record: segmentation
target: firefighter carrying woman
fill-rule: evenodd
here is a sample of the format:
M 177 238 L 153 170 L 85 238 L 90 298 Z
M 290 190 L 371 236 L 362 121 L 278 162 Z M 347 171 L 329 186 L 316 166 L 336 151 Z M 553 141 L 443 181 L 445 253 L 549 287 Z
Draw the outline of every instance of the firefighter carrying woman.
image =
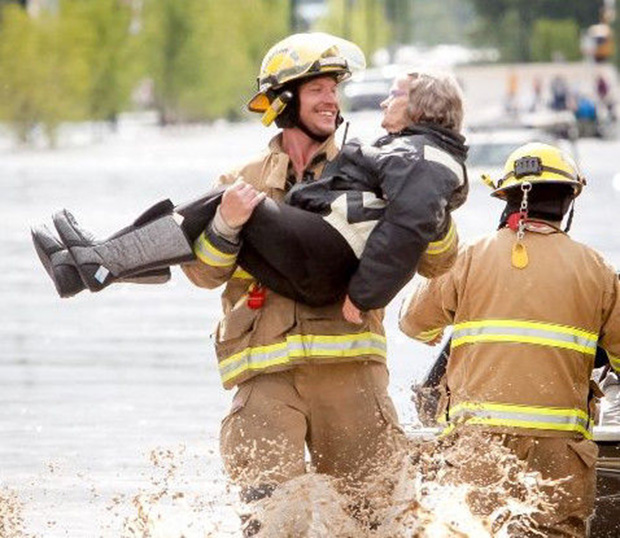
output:
M 237 388 L 230 412 L 221 425 L 221 451 L 228 474 L 241 486 L 244 499 L 249 502 L 269 495 L 277 485 L 306 471 L 304 453 L 306 446 L 315 470 L 336 477 L 357 508 L 373 501 L 365 488 L 367 479 L 396 453 L 404 437 L 387 390 L 386 345 L 381 310 L 416 272 L 434 278 L 448 270 L 456 258 L 457 237 L 450 213 L 465 201 L 468 185 L 465 167 L 466 147 L 462 136 L 463 104 L 457 84 L 448 75 L 413 72 L 396 79 L 383 106 L 383 126 L 388 134 L 369 146 L 351 140 L 338 149 L 334 134 L 341 120 L 335 86 L 364 64 L 363 54 L 354 44 L 323 34 L 297 34 L 275 45 L 265 56 L 258 79 L 258 90 L 248 109 L 262 113 L 265 125 L 274 121 L 282 129 L 261 156 L 218 180 L 219 188 L 192 202 L 176 207 L 168 200 L 149 209 L 136 221 L 107 240 L 98 242 L 82 230 L 67 210 L 54 215 L 54 223 L 61 239 L 42 226 L 33 230 L 34 246 L 61 296 L 70 296 L 86 288 L 96 292 L 118 280 L 150 281 L 167 279 L 169 264 L 180 263 L 193 283 L 210 289 L 226 283 L 222 298 L 224 315 L 216 331 L 216 352 L 224 388 Z M 245 531 L 248 536 L 258 529 L 250 520 Z
M 229 415 L 222 421 L 221 452 L 229 476 L 240 485 L 246 502 L 268 495 L 279 484 L 306 471 L 305 446 L 315 470 L 337 478 L 359 506 L 367 502 L 364 486 L 367 477 L 390 457 L 403 436 L 388 390 L 383 308 L 416 272 L 432 277 L 448 269 L 456 256 L 457 236 L 450 212 L 464 202 L 468 187 L 464 161 L 467 153 L 461 131 L 463 111 L 460 89 L 450 75 L 416 72 L 397 78 L 384 104 L 383 128 L 389 133 L 369 146 L 353 140 L 338 148 L 334 133 L 342 121 L 336 86 L 365 64 L 363 54 L 354 44 L 325 34 L 297 34 L 275 45 L 264 58 L 258 79 L 258 91 L 247 107 L 281 128 L 262 155 L 219 179 L 217 188 L 198 200 L 176 207 L 168 200 L 149 209 L 135 222 L 106 241 L 95 242 L 66 210 L 53 216 L 60 240 L 45 226 L 32 230 L 36 248 L 60 295 L 68 297 L 86 288 L 97 291 L 118 280 L 149 281 L 166 278 L 168 264 L 183 262 L 183 270 L 197 286 L 212 288 L 225 284 L 222 299 L 224 314 L 215 335 L 218 364 L 224 388 L 237 388 Z

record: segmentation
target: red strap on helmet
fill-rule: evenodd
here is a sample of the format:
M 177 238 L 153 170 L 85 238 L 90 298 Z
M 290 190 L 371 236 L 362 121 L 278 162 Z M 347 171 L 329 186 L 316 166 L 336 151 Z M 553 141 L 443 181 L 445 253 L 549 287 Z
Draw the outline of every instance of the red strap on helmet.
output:
M 527 219 L 527 212 L 515 212 L 510 215 L 507 220 L 507 224 L 510 229 L 514 231 L 518 231 L 520 221 Z

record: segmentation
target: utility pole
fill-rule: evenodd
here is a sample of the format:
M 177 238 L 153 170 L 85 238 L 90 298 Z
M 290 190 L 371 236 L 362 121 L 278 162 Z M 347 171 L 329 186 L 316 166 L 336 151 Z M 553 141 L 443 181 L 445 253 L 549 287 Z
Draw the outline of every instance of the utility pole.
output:
M 351 39 L 351 34 L 350 15 L 353 8 L 354 0 L 343 0 L 344 4 L 343 15 L 343 37 L 346 39 Z
M 297 33 L 298 26 L 297 17 L 297 8 L 298 0 L 290 0 L 290 4 L 289 23 L 291 33 Z

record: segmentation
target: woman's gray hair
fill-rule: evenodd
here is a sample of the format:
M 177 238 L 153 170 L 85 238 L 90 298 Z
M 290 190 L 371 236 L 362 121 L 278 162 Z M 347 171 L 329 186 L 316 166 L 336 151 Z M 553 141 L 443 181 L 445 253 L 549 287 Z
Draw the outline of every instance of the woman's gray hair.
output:
M 462 128 L 464 112 L 463 97 L 459 84 L 451 74 L 443 72 L 419 71 L 414 71 L 407 74 L 410 81 L 408 112 L 414 123 L 433 123 L 460 133 Z

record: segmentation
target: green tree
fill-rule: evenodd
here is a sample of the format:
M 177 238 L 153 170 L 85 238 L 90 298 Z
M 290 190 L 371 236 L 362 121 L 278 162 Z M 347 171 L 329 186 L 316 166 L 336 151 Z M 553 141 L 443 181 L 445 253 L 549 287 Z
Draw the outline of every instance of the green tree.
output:
M 360 46 L 367 56 L 390 43 L 392 35 L 392 28 L 388 20 L 385 9 L 385 4 L 380 0 L 329 0 L 327 15 L 317 23 L 316 30 L 323 31 L 346 38 Z
M 144 42 L 148 74 L 154 81 L 156 103 L 162 125 L 173 121 L 214 119 L 223 115 L 233 118 L 240 115 L 244 97 L 249 96 L 263 56 L 269 46 L 287 33 L 288 17 L 288 3 L 284 0 L 234 0 L 227 2 L 212 0 L 151 0 L 145 4 L 145 25 Z
M 88 88 L 88 65 L 80 51 L 84 35 L 83 29 L 72 20 L 68 20 L 45 13 L 35 19 L 31 18 L 19 7 L 11 5 L 4 7 L 2 14 L 3 23 L 0 33 L 0 81 L 0 116 L 11 123 L 20 141 L 27 142 L 33 127 L 40 124 L 44 129 L 51 145 L 55 144 L 58 125 L 63 121 L 84 119 L 86 111 L 84 105 Z
M 599 1 L 567 0 L 469 0 L 474 7 L 479 19 L 476 30 L 472 32 L 472 37 L 477 44 L 497 46 L 502 54 L 502 58 L 506 61 L 531 61 L 533 49 L 530 45 L 530 41 L 535 23 L 541 20 L 573 20 L 579 29 L 584 29 L 598 21 L 600 8 L 603 3 Z
M 410 0 L 414 16 L 410 16 L 410 35 L 408 41 L 400 41 L 405 43 L 409 42 L 422 43 L 428 45 L 434 45 L 450 43 L 457 44 L 467 43 L 475 14 L 469 2 L 461 0 L 444 0 L 440 2 L 429 2 L 425 0 Z
M 574 20 L 558 20 L 540 19 L 535 22 L 533 27 L 531 43 L 531 58 L 535 61 L 550 61 L 560 57 L 563 59 L 573 61 L 579 59 L 581 55 L 579 44 L 579 28 Z
M 139 76 L 139 66 L 136 54 L 136 37 L 130 32 L 131 16 L 130 6 L 126 3 L 115 0 L 98 0 L 94 2 L 81 0 L 73 6 L 73 14 L 84 26 L 86 33 L 90 39 L 82 52 L 86 57 L 89 67 L 89 91 L 87 106 L 91 119 L 115 121 L 119 113 L 127 107 L 132 90 Z
M 174 113 L 178 108 L 178 103 L 182 88 L 190 83 L 192 76 L 191 60 L 188 63 L 186 49 L 190 35 L 192 21 L 190 16 L 191 0 L 150 0 L 144 3 L 144 39 L 143 44 L 145 48 L 146 70 L 153 80 L 155 96 L 155 105 L 160 117 L 160 122 L 163 126 L 173 120 Z

